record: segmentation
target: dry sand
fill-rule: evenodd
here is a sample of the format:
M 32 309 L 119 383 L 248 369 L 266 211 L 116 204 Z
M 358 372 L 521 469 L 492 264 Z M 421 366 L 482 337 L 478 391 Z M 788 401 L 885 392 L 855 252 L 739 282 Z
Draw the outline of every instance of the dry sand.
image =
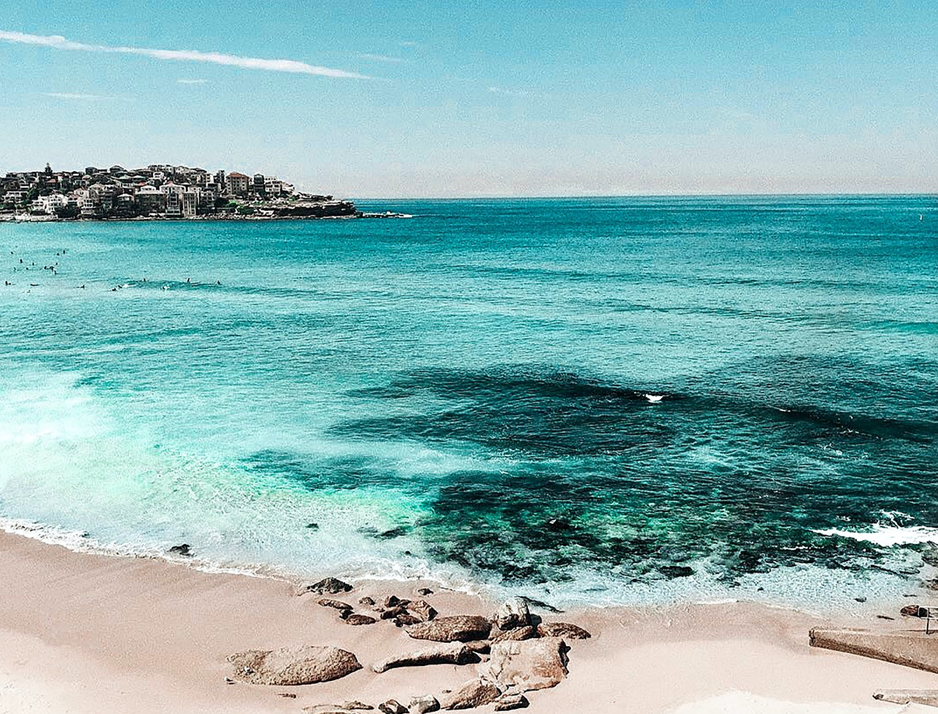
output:
M 317 595 L 295 596 L 293 584 L 275 579 L 208 573 L 160 560 L 83 554 L 11 534 L 0 534 L 0 712 L 109 713 L 301 712 L 303 706 L 355 698 L 374 704 L 392 696 L 406 703 L 411 696 L 440 692 L 472 677 L 471 668 L 440 665 L 372 673 L 368 665 L 391 654 L 416 649 L 427 643 L 411 640 L 388 621 L 358 628 L 343 624 L 334 611 L 316 605 Z M 531 712 L 718 714 L 724 712 L 763 714 L 855 714 L 924 710 L 874 702 L 870 695 L 876 688 L 938 688 L 938 675 L 844 654 L 809 648 L 807 633 L 811 626 L 830 624 L 875 627 L 878 621 L 826 622 L 801 613 L 742 603 L 636 610 L 612 609 L 567 613 L 556 618 L 580 624 L 593 632 L 592 640 L 571 642 L 569 677 L 554 689 L 529 694 Z M 355 653 L 365 668 L 336 682 L 292 688 L 226 684 L 228 654 L 245 649 L 268 649 L 301 644 L 337 645 Z M 442 614 L 491 613 L 495 606 L 472 596 L 438 591 L 427 598 Z M 419 583 L 365 583 L 340 599 L 353 602 L 363 595 L 413 597 Z

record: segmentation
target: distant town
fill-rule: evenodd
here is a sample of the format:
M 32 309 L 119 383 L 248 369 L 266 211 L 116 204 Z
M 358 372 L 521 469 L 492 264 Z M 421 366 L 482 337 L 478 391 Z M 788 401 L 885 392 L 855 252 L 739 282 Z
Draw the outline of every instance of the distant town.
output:
M 297 192 L 292 184 L 274 177 L 256 173 L 250 176 L 234 171 L 219 170 L 213 173 L 204 169 L 162 164 L 130 169 L 117 165 L 108 168 L 88 167 L 80 171 L 55 171 L 47 164 L 43 171 L 9 172 L 0 181 L 0 220 L 38 221 L 51 220 L 238 219 L 336 218 L 361 216 L 351 201 L 336 200 L 331 196 Z

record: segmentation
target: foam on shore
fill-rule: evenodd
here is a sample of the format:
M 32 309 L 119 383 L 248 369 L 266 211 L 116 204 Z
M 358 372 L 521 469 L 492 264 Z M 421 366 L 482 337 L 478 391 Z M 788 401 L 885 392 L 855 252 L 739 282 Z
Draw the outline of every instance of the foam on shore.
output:
M 313 489 L 273 471 L 191 455 L 155 442 L 131 411 L 121 416 L 75 373 L 28 370 L 9 364 L 4 372 L 11 378 L 0 404 L 0 506 L 6 518 L 0 519 L 0 528 L 80 551 L 124 556 L 173 558 L 168 548 L 186 541 L 196 556 L 184 561 L 197 569 L 297 579 L 335 575 L 358 580 L 432 581 L 458 591 L 482 593 L 494 599 L 519 593 L 561 608 L 635 606 L 744 599 L 814 611 L 850 610 L 879 606 L 915 588 L 908 562 L 895 569 L 834 569 L 811 565 L 780 567 L 727 580 L 723 564 L 714 556 L 684 561 L 693 574 L 687 577 L 649 577 L 639 582 L 616 571 L 581 565 L 567 566 L 562 580 L 543 582 L 501 581 L 497 572 L 478 572 L 430 557 L 420 533 L 410 526 L 424 517 L 418 493 L 365 483 L 354 488 L 321 487 Z M 309 440 L 308 449 L 347 451 L 352 448 L 395 469 L 404 462 L 422 479 L 444 478 L 455 470 L 474 467 L 470 459 L 420 446 Z M 938 541 L 938 530 L 897 524 L 903 514 L 884 515 L 887 522 L 868 531 L 818 530 L 817 534 L 866 540 L 880 547 Z M 902 558 L 901 549 L 886 557 Z

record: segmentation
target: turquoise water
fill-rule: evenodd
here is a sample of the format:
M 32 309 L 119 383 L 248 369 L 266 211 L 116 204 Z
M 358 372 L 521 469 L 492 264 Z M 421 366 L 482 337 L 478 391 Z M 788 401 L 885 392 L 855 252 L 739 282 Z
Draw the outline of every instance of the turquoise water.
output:
M 431 576 L 456 584 L 526 593 L 560 602 L 626 603 L 737 596 L 795 603 L 911 592 L 930 571 L 938 522 L 938 202 L 934 197 L 850 198 L 726 198 L 374 202 L 360 208 L 414 213 L 413 220 L 230 223 L 0 224 L 0 303 L 0 517 L 71 545 L 156 554 L 184 540 L 205 564 L 293 573 L 388 577 Z

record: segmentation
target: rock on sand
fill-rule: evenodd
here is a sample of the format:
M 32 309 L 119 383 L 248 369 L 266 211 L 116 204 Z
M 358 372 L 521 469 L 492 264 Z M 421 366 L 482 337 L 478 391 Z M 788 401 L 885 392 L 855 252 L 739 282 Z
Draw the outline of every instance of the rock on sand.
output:
M 234 667 L 234 677 L 253 684 L 274 685 L 300 685 L 330 681 L 346 676 L 362 667 L 355 655 L 350 652 L 334 647 L 307 646 L 292 648 L 283 648 L 271 651 L 251 650 L 231 655 L 228 659 Z

